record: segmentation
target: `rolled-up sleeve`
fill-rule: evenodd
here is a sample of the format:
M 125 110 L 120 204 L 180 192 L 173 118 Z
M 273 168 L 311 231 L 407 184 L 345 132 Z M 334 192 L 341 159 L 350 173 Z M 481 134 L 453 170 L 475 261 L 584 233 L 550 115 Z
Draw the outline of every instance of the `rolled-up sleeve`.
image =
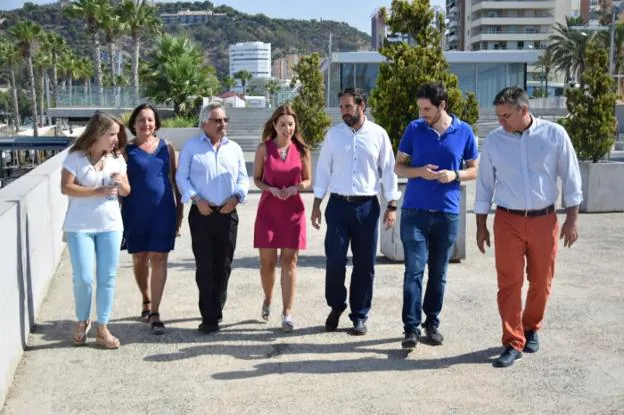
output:
M 197 192 L 192 184 L 190 180 L 190 173 L 192 158 L 192 153 L 193 141 L 191 140 L 184 145 L 179 155 L 178 166 L 176 174 L 176 183 L 182 196 L 182 202 L 186 203 L 197 194 Z
M 486 139 L 479 160 L 479 166 L 476 184 L 476 191 L 474 207 L 475 214 L 488 214 L 493 200 L 496 179 L 494 167 L 492 164 L 488 142 L 493 138 L 491 133 Z
M 574 149 L 569 136 L 563 127 L 558 129 L 561 145 L 557 164 L 558 175 L 562 182 L 563 202 L 566 208 L 580 205 L 583 199 L 582 192 L 582 183 L 580 171 L 576 153 Z
M 234 192 L 235 194 L 239 195 L 241 202 L 244 202 L 248 193 L 249 189 L 249 177 L 247 172 L 244 154 L 241 148 L 239 146 L 238 153 L 239 153 L 238 158 L 239 159 L 238 166 L 238 170 L 237 179 Z
M 387 134 L 384 131 L 380 148 L 379 162 L 379 170 L 381 171 L 384 194 L 387 201 L 397 201 L 401 198 L 401 193 L 398 189 L 398 178 L 394 171 L 395 163 L 395 158 L 390 140 Z
M 327 191 L 329 185 L 331 174 L 332 163 L 331 144 L 330 133 L 328 132 L 325 137 L 324 141 L 321 148 L 315 171 L 313 190 L 315 198 L 323 199 Z

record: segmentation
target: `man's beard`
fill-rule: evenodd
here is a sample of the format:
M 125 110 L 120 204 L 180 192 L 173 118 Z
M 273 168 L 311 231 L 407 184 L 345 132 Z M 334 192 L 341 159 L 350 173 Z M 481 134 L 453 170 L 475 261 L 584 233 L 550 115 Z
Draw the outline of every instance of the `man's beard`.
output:
M 350 127 L 352 127 L 357 124 L 361 121 L 361 117 L 360 113 L 355 115 L 344 115 L 343 117 L 343 121 Z
M 441 117 L 441 113 L 442 112 L 438 111 L 435 116 L 431 117 L 431 119 L 427 118 L 425 118 L 425 119 L 430 126 L 433 126 L 440 121 Z

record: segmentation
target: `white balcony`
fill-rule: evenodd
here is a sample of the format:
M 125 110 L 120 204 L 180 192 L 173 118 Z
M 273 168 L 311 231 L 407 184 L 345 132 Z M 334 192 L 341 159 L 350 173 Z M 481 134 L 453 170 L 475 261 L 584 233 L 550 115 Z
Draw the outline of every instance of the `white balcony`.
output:
M 448 43 L 457 42 L 458 42 L 459 38 L 458 38 L 457 34 L 446 35 L 446 40 Z
M 531 17 L 488 17 L 486 18 L 481 18 L 471 21 L 471 28 L 475 28 L 481 26 L 505 26 L 509 25 L 518 26 L 553 26 L 556 22 L 555 17 L 543 17 L 539 18 Z
M 448 24 L 447 28 L 450 29 L 454 28 L 458 26 L 458 24 L 457 20 L 450 20 Z
M 543 10 L 545 9 L 550 10 L 555 8 L 555 1 L 495 1 L 487 0 L 476 4 L 473 3 L 472 12 L 475 13 L 482 10 L 505 10 L 516 9 L 527 10 L 536 9 Z
M 549 33 L 484 33 L 471 37 L 470 40 L 471 44 L 477 43 L 485 41 L 487 42 L 522 41 L 526 42 L 537 41 L 542 42 L 546 41 L 550 37 Z

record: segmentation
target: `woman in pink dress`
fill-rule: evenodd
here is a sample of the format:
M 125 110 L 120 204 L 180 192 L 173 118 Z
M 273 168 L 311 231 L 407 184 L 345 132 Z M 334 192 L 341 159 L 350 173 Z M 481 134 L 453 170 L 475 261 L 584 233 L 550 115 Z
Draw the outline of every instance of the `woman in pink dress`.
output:
M 259 145 L 255 156 L 254 183 L 262 192 L 257 212 L 254 236 L 254 247 L 259 248 L 261 281 L 264 293 L 264 301 L 262 307 L 262 319 L 269 321 L 273 290 L 275 283 L 275 271 L 278 259 L 278 249 L 280 249 L 281 282 L 283 306 L 282 317 L 282 330 L 289 332 L 294 329 L 292 311 L 296 281 L 296 271 L 298 251 L 307 247 L 306 219 L 304 204 L 300 192 L 310 187 L 311 165 L 310 152 L 298 130 L 297 116 L 290 105 L 286 104 L 277 108 L 265 125 L 263 133 L 263 142 Z

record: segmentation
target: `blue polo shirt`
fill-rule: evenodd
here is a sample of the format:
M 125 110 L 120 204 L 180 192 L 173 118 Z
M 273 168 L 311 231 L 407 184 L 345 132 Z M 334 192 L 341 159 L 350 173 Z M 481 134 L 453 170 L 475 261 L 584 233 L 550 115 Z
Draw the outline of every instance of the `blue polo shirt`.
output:
M 437 165 L 440 170 L 461 170 L 464 160 L 476 160 L 478 156 L 478 147 L 471 126 L 452 115 L 452 121 L 450 127 L 441 135 L 422 119 L 413 120 L 407 127 L 399 144 L 399 151 L 411 157 L 410 167 L 420 167 L 430 164 Z M 434 180 L 427 180 L 421 177 L 408 179 L 402 207 L 407 208 L 428 210 L 459 214 L 461 193 L 460 184 L 456 181 L 444 184 Z

